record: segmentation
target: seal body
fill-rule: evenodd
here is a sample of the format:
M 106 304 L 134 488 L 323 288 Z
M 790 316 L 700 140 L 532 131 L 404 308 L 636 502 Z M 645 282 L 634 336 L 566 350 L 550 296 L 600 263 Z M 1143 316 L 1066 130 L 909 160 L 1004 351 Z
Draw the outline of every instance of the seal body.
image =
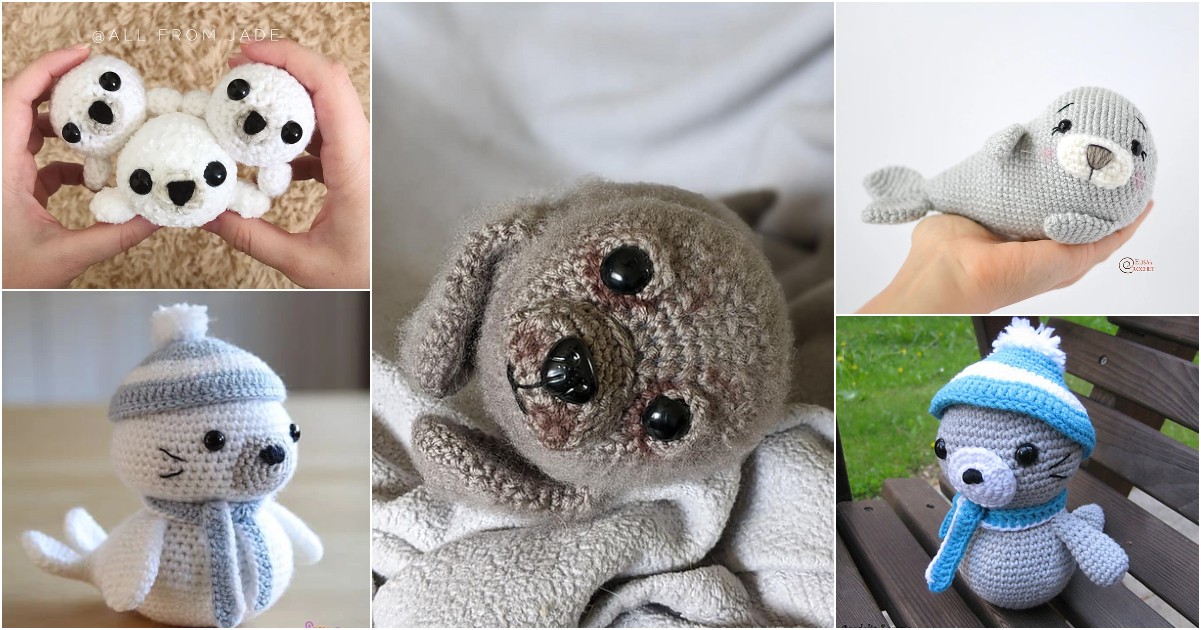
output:
M 961 566 L 964 575 L 972 591 L 990 603 L 1004 608 L 1017 609 L 1029 608 L 1050 600 L 1065 587 L 1076 569 L 1076 563 L 1067 547 L 1057 536 L 1049 523 L 1018 531 L 1003 531 L 981 527 L 974 536 Z
M 1133 222 L 1150 201 L 1157 165 L 1157 152 L 1145 118 L 1126 98 L 1105 88 L 1087 87 L 1068 91 L 1053 101 L 1041 115 L 1026 124 L 1014 124 L 993 135 L 982 150 L 928 181 L 912 169 L 893 165 L 868 175 L 864 185 L 873 198 L 862 216 L 867 223 L 898 223 L 916 220 L 931 211 L 966 216 L 1005 238 L 1020 240 L 1049 239 L 1068 244 L 1091 243 Z
M 215 617 L 212 598 L 202 595 L 212 592 L 210 558 L 208 543 L 200 525 L 167 519 L 144 508 L 131 519 L 158 519 L 165 522 L 157 577 L 142 603 L 136 610 L 147 617 L 169 625 L 199 627 L 211 627 L 219 625 Z M 281 526 L 264 505 L 255 517 L 269 554 L 273 575 L 269 607 L 274 604 L 286 589 L 293 572 L 292 545 Z M 118 527 L 97 551 L 92 574 L 93 582 L 103 593 L 109 585 L 105 582 L 120 573 L 122 567 L 112 566 L 115 557 L 104 552 L 106 546 L 121 546 L 131 543 L 140 544 L 140 538 L 128 535 L 125 527 Z M 250 550 L 245 542 L 240 540 L 238 554 L 243 596 L 247 602 L 255 601 L 257 584 L 254 574 L 254 563 L 246 557 Z M 260 611 L 248 605 L 243 621 L 257 617 Z

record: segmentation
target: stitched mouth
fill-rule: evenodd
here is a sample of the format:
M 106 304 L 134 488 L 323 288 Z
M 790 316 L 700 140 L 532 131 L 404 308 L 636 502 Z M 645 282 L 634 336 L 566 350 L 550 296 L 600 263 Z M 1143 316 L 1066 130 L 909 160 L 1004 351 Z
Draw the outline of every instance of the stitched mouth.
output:
M 164 448 L 160 447 L 159 450 L 175 461 L 186 462 L 187 460 L 176 455 Z
M 184 471 L 181 467 L 180 469 L 171 473 L 164 474 L 160 474 L 160 478 L 166 479 L 175 477 L 182 474 Z
M 518 384 L 515 378 L 515 372 L 514 367 L 511 363 L 507 365 L 506 375 L 509 383 L 515 400 L 519 408 L 523 414 L 528 416 L 528 412 L 523 400 L 518 389 L 530 387 Z

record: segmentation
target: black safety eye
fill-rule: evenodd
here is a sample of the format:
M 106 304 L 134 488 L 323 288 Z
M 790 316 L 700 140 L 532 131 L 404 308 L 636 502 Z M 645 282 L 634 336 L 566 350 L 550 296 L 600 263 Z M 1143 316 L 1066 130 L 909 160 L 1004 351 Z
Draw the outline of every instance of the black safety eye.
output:
M 204 435 L 203 442 L 207 450 L 214 452 L 221 450 L 225 446 L 226 438 L 224 434 L 216 430 L 211 430 Z
M 1057 132 L 1062 133 L 1067 133 L 1072 127 L 1072 121 L 1065 119 L 1059 122 L 1052 130 L 1052 135 Z
M 109 71 L 102 74 L 99 79 L 100 86 L 105 90 L 111 92 L 117 91 L 121 85 L 121 79 L 115 72 Z
M 62 138 L 69 143 L 78 143 L 81 139 L 81 134 L 77 125 L 73 123 L 66 123 L 62 129 Z
M 286 144 L 294 144 L 300 141 L 303 135 L 303 130 L 299 124 L 293 121 L 289 121 L 281 128 L 281 139 Z
M 250 93 L 250 84 L 243 79 L 234 79 L 227 85 L 227 95 L 230 100 L 238 101 L 243 99 Z
M 204 178 L 207 184 L 211 187 L 216 187 L 221 185 L 226 179 L 227 171 L 224 165 L 216 160 L 208 164 L 204 172 Z
M 291 438 L 294 443 L 299 441 L 301 434 L 299 427 L 295 424 L 291 424 L 289 429 L 289 433 Z
M 145 195 L 151 192 L 153 184 L 153 180 L 148 172 L 142 169 L 136 169 L 131 174 L 129 178 L 129 184 L 131 189 L 136 193 L 140 195 Z
M 641 421 L 646 433 L 656 440 L 663 441 L 670 441 L 678 439 L 687 434 L 691 425 L 691 413 L 687 404 L 682 400 L 660 395 L 653 399 L 644 410 Z
M 1133 156 L 1138 157 L 1145 159 L 1146 153 L 1143 149 L 1142 145 L 1140 141 L 1136 139 L 1131 142 L 1131 152 Z
M 945 460 L 947 456 L 945 441 L 941 438 L 937 438 L 933 445 L 934 451 L 937 457 L 941 459 Z
M 1030 466 L 1037 462 L 1039 454 L 1039 449 L 1034 445 L 1029 443 L 1025 443 L 1016 448 L 1014 456 L 1018 464 L 1024 467 Z
M 640 248 L 632 246 L 621 246 L 609 253 L 602 262 L 601 269 L 601 277 L 604 284 L 611 290 L 617 293 L 628 295 L 636 294 L 646 287 L 652 279 L 653 273 L 653 264 L 648 254 Z

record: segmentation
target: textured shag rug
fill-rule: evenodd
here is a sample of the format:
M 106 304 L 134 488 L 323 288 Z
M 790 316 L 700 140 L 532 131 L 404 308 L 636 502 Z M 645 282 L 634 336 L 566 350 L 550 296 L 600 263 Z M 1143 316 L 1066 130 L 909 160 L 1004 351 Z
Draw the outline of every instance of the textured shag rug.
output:
M 226 61 L 238 48 L 239 36 L 255 37 L 255 29 L 297 41 L 345 64 L 366 112 L 370 113 L 370 5 L 366 3 L 3 3 L 3 75 L 7 80 L 44 52 L 92 41 L 92 54 L 111 54 L 127 61 L 142 73 L 147 87 L 168 86 L 181 90 L 211 89 L 228 68 Z M 110 260 L 93 266 L 71 284 L 72 288 L 295 288 L 283 274 L 238 252 L 215 235 L 195 227 L 191 229 L 161 229 L 139 245 Z M 321 207 L 326 188 L 313 181 L 295 182 L 284 195 L 275 199 L 264 219 L 293 232 L 306 230 Z M 88 208 L 93 193 L 81 187 L 64 187 L 50 199 L 49 211 L 67 226 L 76 230 L 94 223 Z M 39 167 L 57 160 L 83 162 L 63 141 L 51 137 L 37 157 Z M 242 166 L 240 176 L 249 178 L 254 170 Z

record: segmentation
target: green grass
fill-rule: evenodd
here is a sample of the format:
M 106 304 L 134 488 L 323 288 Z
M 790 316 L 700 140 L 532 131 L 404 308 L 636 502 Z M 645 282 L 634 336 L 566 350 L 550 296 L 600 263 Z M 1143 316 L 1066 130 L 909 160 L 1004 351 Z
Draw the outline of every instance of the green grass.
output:
M 932 396 L 963 367 L 980 359 L 970 319 L 965 317 L 838 317 L 837 322 L 837 353 L 836 358 L 838 423 L 851 491 L 857 499 L 879 497 L 884 478 L 910 477 L 936 462 L 931 447 L 939 424 L 927 411 Z M 1170 422 L 1165 424 L 1164 433 L 1196 449 L 1197 433 Z M 1064 317 L 1070 321 L 1111 334 L 1117 330 L 1102 317 Z M 1068 374 L 1069 388 L 1087 395 L 1091 385 Z

